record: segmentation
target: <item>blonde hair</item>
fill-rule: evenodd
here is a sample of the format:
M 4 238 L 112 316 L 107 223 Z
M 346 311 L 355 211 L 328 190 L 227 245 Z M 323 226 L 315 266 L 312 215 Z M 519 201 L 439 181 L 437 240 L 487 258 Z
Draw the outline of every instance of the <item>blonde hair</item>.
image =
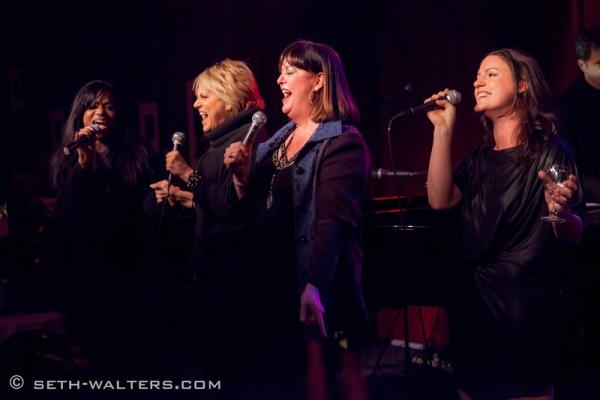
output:
M 231 106 L 234 114 L 252 107 L 257 107 L 262 110 L 265 108 L 265 103 L 260 94 L 257 83 L 252 72 L 244 62 L 230 59 L 226 59 L 206 69 L 202 73 L 196 77 L 193 86 L 194 94 L 200 86 L 213 92 L 222 100 Z

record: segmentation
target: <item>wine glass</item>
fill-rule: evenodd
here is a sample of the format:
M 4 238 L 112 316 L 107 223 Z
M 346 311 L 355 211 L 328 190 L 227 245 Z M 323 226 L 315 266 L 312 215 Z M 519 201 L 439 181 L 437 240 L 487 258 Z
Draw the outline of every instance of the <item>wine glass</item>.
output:
M 568 179 L 571 174 L 571 168 L 567 166 L 561 165 L 551 165 L 546 171 L 549 178 L 560 186 L 562 186 L 562 182 Z M 550 222 L 565 223 L 565 220 L 557 215 L 556 208 L 556 202 L 554 202 L 553 208 L 548 216 L 541 217 L 541 221 L 542 220 Z

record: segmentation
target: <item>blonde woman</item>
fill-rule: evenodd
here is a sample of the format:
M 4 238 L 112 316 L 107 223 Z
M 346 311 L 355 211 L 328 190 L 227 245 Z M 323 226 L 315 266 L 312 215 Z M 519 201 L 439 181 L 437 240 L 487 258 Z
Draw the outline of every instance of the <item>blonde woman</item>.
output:
M 206 312 L 207 334 L 206 347 L 207 371 L 211 378 L 222 381 L 224 390 L 232 390 L 237 376 L 236 368 L 242 365 L 238 359 L 242 351 L 239 347 L 241 301 L 241 280 L 243 275 L 239 268 L 240 263 L 239 246 L 232 244 L 238 242 L 244 229 L 243 221 L 228 221 L 225 197 L 232 180 L 232 173 L 222 163 L 225 148 L 233 142 L 242 141 L 251 125 L 253 115 L 265 107 L 256 80 L 245 62 L 226 59 L 206 69 L 195 79 L 193 87 L 196 97 L 194 105 L 201 117 L 204 135 L 209 141 L 209 148 L 201 157 L 195 168 L 190 167 L 179 151 L 172 151 L 166 154 L 166 168 L 173 176 L 165 214 L 180 217 L 188 207 L 195 209 L 195 237 L 188 263 L 190 269 L 197 272 L 201 283 L 206 286 Z M 155 192 L 147 201 L 147 208 L 159 213 L 166 195 L 167 180 L 151 184 Z M 259 143 L 269 138 L 263 126 L 256 134 L 255 142 Z M 166 240 L 165 235 L 161 235 L 161 240 Z M 168 258 L 164 264 L 170 265 Z M 192 320 L 200 316 L 190 316 Z

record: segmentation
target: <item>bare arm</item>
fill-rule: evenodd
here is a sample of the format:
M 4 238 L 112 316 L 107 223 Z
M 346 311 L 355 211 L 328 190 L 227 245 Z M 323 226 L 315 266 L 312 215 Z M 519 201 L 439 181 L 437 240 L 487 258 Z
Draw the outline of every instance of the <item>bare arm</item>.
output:
M 437 209 L 449 209 L 458 205 L 462 198 L 460 190 L 453 184 L 452 173 L 451 145 L 455 119 L 455 107 L 445 100 L 441 100 L 437 103 L 445 108 L 435 110 L 428 112 L 427 116 L 434 125 L 433 142 L 428 172 L 427 189 L 428 200 L 432 208 Z M 427 101 L 438 99 L 446 94 L 448 90 L 443 91 L 426 100 Z

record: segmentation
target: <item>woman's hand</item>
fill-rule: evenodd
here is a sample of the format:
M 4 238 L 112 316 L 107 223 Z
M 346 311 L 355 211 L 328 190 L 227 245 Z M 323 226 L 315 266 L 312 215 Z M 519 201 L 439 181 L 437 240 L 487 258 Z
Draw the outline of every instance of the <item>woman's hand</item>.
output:
M 189 208 L 193 208 L 193 193 L 183 190 L 176 186 L 172 185 L 169 188 L 169 193 L 167 197 L 168 180 L 163 180 L 150 185 L 150 187 L 155 191 L 156 201 L 160 204 L 166 197 L 171 207 L 178 203 L 185 207 Z
M 570 202 L 573 196 L 573 193 L 578 190 L 578 185 L 576 176 L 571 174 L 568 178 L 559 185 L 550 178 L 545 171 L 538 171 L 538 177 L 544 182 L 544 192 L 545 200 L 547 204 L 549 212 L 555 211 L 557 215 L 570 210 Z
M 237 182 L 242 185 L 248 184 L 249 178 L 249 172 L 250 148 L 246 147 L 242 142 L 236 142 L 229 145 L 224 152 L 224 163 L 226 167 L 232 171 L 235 176 Z
M 166 170 L 170 172 L 173 175 L 177 176 L 187 183 L 189 176 L 193 171 L 193 170 L 187 163 L 184 157 L 177 150 L 173 150 L 166 154 Z
M 453 132 L 456 116 L 456 110 L 454 106 L 446 100 L 439 100 L 450 91 L 447 89 L 434 95 L 424 102 L 437 101 L 438 106 L 443 107 L 442 109 L 434 109 L 426 114 L 434 126 L 432 147 L 427 178 L 427 193 L 429 203 L 433 209 L 440 210 L 447 210 L 458 206 L 462 198 L 462 194 L 458 188 L 454 185 L 452 175 L 453 168 L 452 155 L 452 142 Z
M 425 103 L 431 101 L 437 101 L 438 106 L 443 107 L 440 109 L 435 109 L 427 113 L 428 117 L 435 127 L 444 127 L 450 130 L 452 130 L 454 126 L 456 117 L 456 107 L 446 100 L 439 100 L 442 98 L 449 92 L 449 89 L 445 89 L 445 90 L 433 95 L 429 98 L 425 100 Z
M 551 180 L 549 176 L 543 171 L 538 171 L 538 177 L 544 182 L 544 196 L 550 213 L 555 212 L 560 215 L 564 219 L 564 223 L 552 223 L 555 236 L 564 243 L 572 246 L 576 246 L 581 242 L 583 233 L 583 223 L 580 217 L 571 212 L 571 203 L 573 198 L 573 194 L 578 190 L 577 178 L 573 174 L 569 175 L 568 179 L 558 184 Z
M 96 131 L 92 126 L 88 126 L 82 128 L 75 133 L 75 140 L 85 136 L 89 137 L 88 142 L 81 146 L 77 149 L 78 155 L 78 162 L 83 169 L 86 166 L 92 158 L 96 151 L 95 147 L 96 135 L 95 137 Z
M 327 337 L 323 315 L 325 312 L 320 300 L 319 291 L 314 285 L 307 283 L 300 300 L 300 320 L 307 325 L 311 325 L 318 324 L 323 337 Z
M 237 197 L 240 199 L 244 196 L 248 189 L 248 185 L 250 178 L 250 171 L 249 167 L 250 161 L 250 155 L 252 147 L 247 147 L 241 142 L 236 142 L 228 146 L 224 154 L 224 163 L 227 168 L 233 172 L 233 181 Z
M 156 200 L 159 205 L 166 197 L 172 207 L 175 203 L 174 199 L 172 199 L 170 195 L 171 193 L 167 197 L 168 180 L 163 180 L 150 185 L 150 186 L 155 192 Z M 173 187 L 169 188 L 169 192 L 172 192 Z

